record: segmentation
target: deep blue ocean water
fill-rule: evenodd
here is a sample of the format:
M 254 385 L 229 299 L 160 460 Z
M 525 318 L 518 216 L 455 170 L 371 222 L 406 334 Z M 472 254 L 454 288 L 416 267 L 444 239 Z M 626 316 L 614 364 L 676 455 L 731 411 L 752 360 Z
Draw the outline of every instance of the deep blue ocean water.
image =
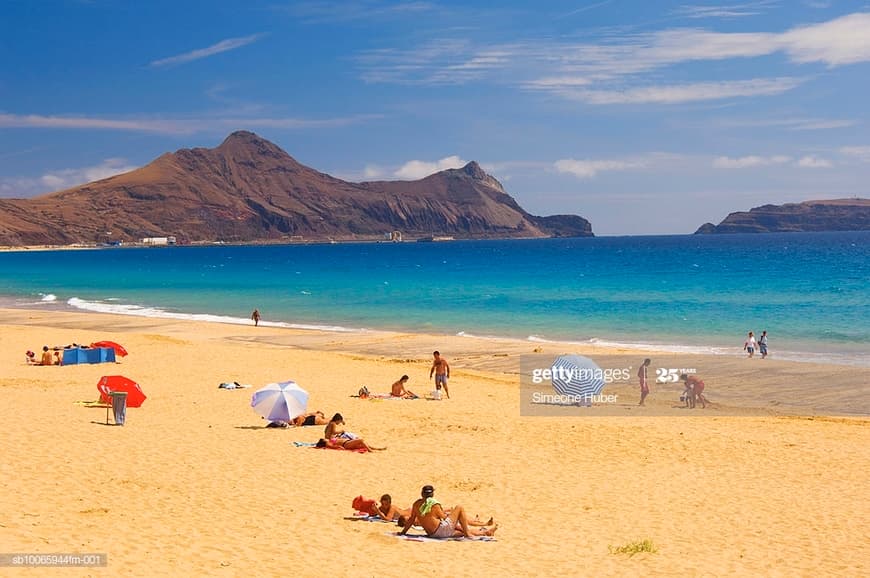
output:
M 266 322 L 292 326 L 339 327 L 349 330 L 392 330 L 563 341 L 652 345 L 663 349 L 739 354 L 748 330 L 769 332 L 771 350 L 776 356 L 805 359 L 824 359 L 870 366 L 870 232 L 700 236 L 613 237 L 574 239 L 255 246 L 221 246 L 0 252 L 0 293 L 6 306 L 57 307 L 163 317 L 199 317 L 210 321 L 245 323 L 256 306 Z

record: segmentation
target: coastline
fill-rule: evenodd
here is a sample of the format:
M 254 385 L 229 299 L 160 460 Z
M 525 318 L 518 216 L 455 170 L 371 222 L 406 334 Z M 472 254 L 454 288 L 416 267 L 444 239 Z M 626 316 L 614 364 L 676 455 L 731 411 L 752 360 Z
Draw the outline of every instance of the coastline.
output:
M 870 513 L 862 483 L 870 442 L 868 418 L 775 415 L 777 406 L 753 407 L 754 395 L 787 387 L 791 378 L 809 365 L 774 361 L 765 375 L 735 377 L 752 382 L 732 395 L 747 408 L 724 404 L 726 382 L 709 377 L 708 396 L 721 407 L 690 411 L 671 407 L 676 389 L 654 387 L 646 408 L 635 408 L 636 385 L 632 380 L 624 416 L 522 416 L 518 396 L 519 378 L 510 368 L 537 344 L 431 335 L 334 333 L 85 313 L 2 309 L 0 313 L 0 357 L 6 370 L 0 378 L 0 419 L 6 434 L 6 461 L 0 472 L 3 543 L 9 552 L 92 552 L 108 554 L 108 567 L 87 569 L 90 575 L 206 575 L 228 572 L 240 575 L 286 573 L 288 568 L 319 574 L 404 576 L 410 567 L 418 575 L 576 575 L 578 550 L 583 552 L 583 574 L 624 575 L 820 573 L 861 575 L 870 570 L 870 553 L 863 538 L 870 532 Z M 495 543 L 405 543 L 388 534 L 395 526 L 345 520 L 354 496 L 376 497 L 387 491 L 401 507 L 415 498 L 423 484 L 433 484 L 446 505 L 463 504 L 472 515 L 494 516 L 500 525 Z M 320 427 L 269 430 L 250 407 L 250 392 L 217 389 L 218 382 L 233 381 L 257 386 L 293 378 L 310 393 L 309 409 L 343 413 L 351 430 L 388 451 L 365 455 L 294 447 L 293 441 L 311 443 L 323 434 Z M 117 364 L 29 367 L 21 355 L 28 348 L 101 339 L 117 340 L 131 352 Z M 361 384 L 381 392 L 402 373 L 412 376 L 407 389 L 427 393 L 431 351 L 438 347 L 451 363 L 450 401 L 370 401 L 351 398 Z M 148 398 L 141 408 L 128 408 L 126 427 L 105 426 L 105 410 L 77 406 L 74 401 L 95 399 L 100 375 L 127 375 L 140 383 Z M 658 551 L 630 556 L 611 553 L 611 548 L 649 538 Z M 854 390 L 862 389 L 861 375 L 844 368 Z M 374 558 L 397 562 L 374 571 Z M 28 570 L 11 570 L 10 575 L 29 575 Z M 582 351 L 596 357 L 600 348 Z
M 102 313 L 0 308 L 0 324 L 50 328 L 74 328 L 78 331 L 122 333 L 150 328 L 162 332 L 169 330 L 187 333 L 191 328 L 227 342 L 337 354 L 393 363 L 427 363 L 432 350 L 441 350 L 465 370 L 494 374 L 519 389 L 524 361 L 538 357 L 578 354 L 591 358 L 603 369 L 625 369 L 630 377 L 606 385 L 606 390 L 618 392 L 625 400 L 634 396 L 637 367 L 645 357 L 652 358 L 650 377 L 654 380 L 656 368 L 686 368 L 702 377 L 709 384 L 707 394 L 716 398 L 726 414 L 755 415 L 823 415 L 870 416 L 870 386 L 863 380 L 860 368 L 843 364 L 777 359 L 775 354 L 766 359 L 747 359 L 744 354 L 725 355 L 619 345 L 518 339 L 501 337 L 398 332 L 383 330 L 351 330 L 341 327 L 301 327 L 278 323 L 262 322 L 254 329 L 248 320 L 215 321 L 214 315 L 191 321 L 186 314 L 175 318 L 151 317 Z M 665 383 L 652 386 L 668 390 L 669 397 L 665 405 L 679 402 L 680 383 Z M 73 337 L 68 342 L 87 343 L 85 339 Z M 623 415 L 631 415 L 631 407 L 627 405 Z

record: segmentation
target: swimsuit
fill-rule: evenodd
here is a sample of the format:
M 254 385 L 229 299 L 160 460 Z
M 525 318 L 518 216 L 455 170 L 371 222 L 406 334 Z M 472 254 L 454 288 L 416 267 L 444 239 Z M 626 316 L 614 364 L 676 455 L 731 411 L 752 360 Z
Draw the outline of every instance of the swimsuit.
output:
M 435 381 L 436 387 L 440 387 L 441 384 L 447 385 L 447 380 L 448 379 L 446 374 L 436 374 L 435 377 Z
M 315 416 L 311 415 L 305 418 L 303 424 L 301 425 L 305 426 L 309 426 L 316 425 L 316 420 Z
M 442 519 L 437 529 L 430 536 L 434 538 L 449 538 L 454 536 L 455 530 L 455 526 L 454 522 L 449 517 Z

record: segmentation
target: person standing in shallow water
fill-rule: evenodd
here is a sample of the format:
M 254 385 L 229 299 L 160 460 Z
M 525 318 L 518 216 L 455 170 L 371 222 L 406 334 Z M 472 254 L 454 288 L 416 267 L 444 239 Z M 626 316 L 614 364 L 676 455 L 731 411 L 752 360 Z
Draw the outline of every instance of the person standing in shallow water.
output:
M 751 330 L 748 334 L 747 340 L 745 341 L 743 349 L 748 353 L 748 358 L 753 358 L 757 343 L 753 333 Z
M 255 326 L 258 326 L 260 318 L 261 318 L 259 311 L 255 308 L 251 315 L 251 319 L 255 322 Z
M 649 393 L 648 376 L 648 368 L 652 359 L 646 358 L 640 367 L 637 374 L 639 379 L 641 396 L 638 406 L 645 406 L 644 402 Z

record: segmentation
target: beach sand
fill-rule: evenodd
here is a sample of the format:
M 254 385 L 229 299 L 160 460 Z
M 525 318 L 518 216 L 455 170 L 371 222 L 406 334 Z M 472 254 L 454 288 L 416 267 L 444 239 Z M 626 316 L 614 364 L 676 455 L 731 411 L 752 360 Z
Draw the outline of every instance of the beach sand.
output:
M 613 386 L 621 395 L 610 416 L 563 415 L 520 415 L 520 355 L 563 353 L 558 345 L 447 336 L 319 332 L 90 314 L 0 309 L 0 397 L 4 460 L 0 464 L 0 553 L 107 553 L 108 567 L 52 569 L 57 576 L 262 576 L 290 574 L 304 576 L 571 576 L 870 575 L 870 505 L 865 477 L 870 465 L 870 422 L 864 416 L 868 395 L 865 369 L 725 356 L 655 355 L 654 366 L 696 367 L 715 405 L 705 410 L 679 407 L 679 384 L 654 385 L 646 408 L 636 408 L 636 380 Z M 376 498 L 388 491 L 399 506 L 409 505 L 425 483 L 435 485 L 437 499 L 499 522 L 496 542 L 406 542 L 389 535 L 396 526 L 348 520 L 354 495 Z M 253 388 L 292 378 L 311 393 L 309 408 L 344 414 L 348 429 L 389 450 L 367 454 L 295 447 L 292 442 L 315 442 L 322 427 L 271 429 L 249 407 Z M 122 343 L 131 353 L 117 364 L 35 367 L 24 364 L 24 350 L 107 339 Z M 129 408 L 125 427 L 105 426 L 105 409 L 83 407 L 73 402 L 96 399 L 100 376 L 122 374 L 138 381 L 149 398 L 141 408 Z M 376 401 L 352 398 L 360 386 L 383 392 L 402 374 L 409 374 L 408 390 L 428 394 L 431 350 L 438 348 L 451 363 L 450 400 Z M 636 368 L 646 352 L 571 348 L 595 359 Z M 658 551 L 630 556 L 611 549 L 649 539 Z M 48 570 L 2 568 L 3 576 L 47 575 Z M 255 386 L 250 390 L 221 390 L 216 386 L 229 380 Z

